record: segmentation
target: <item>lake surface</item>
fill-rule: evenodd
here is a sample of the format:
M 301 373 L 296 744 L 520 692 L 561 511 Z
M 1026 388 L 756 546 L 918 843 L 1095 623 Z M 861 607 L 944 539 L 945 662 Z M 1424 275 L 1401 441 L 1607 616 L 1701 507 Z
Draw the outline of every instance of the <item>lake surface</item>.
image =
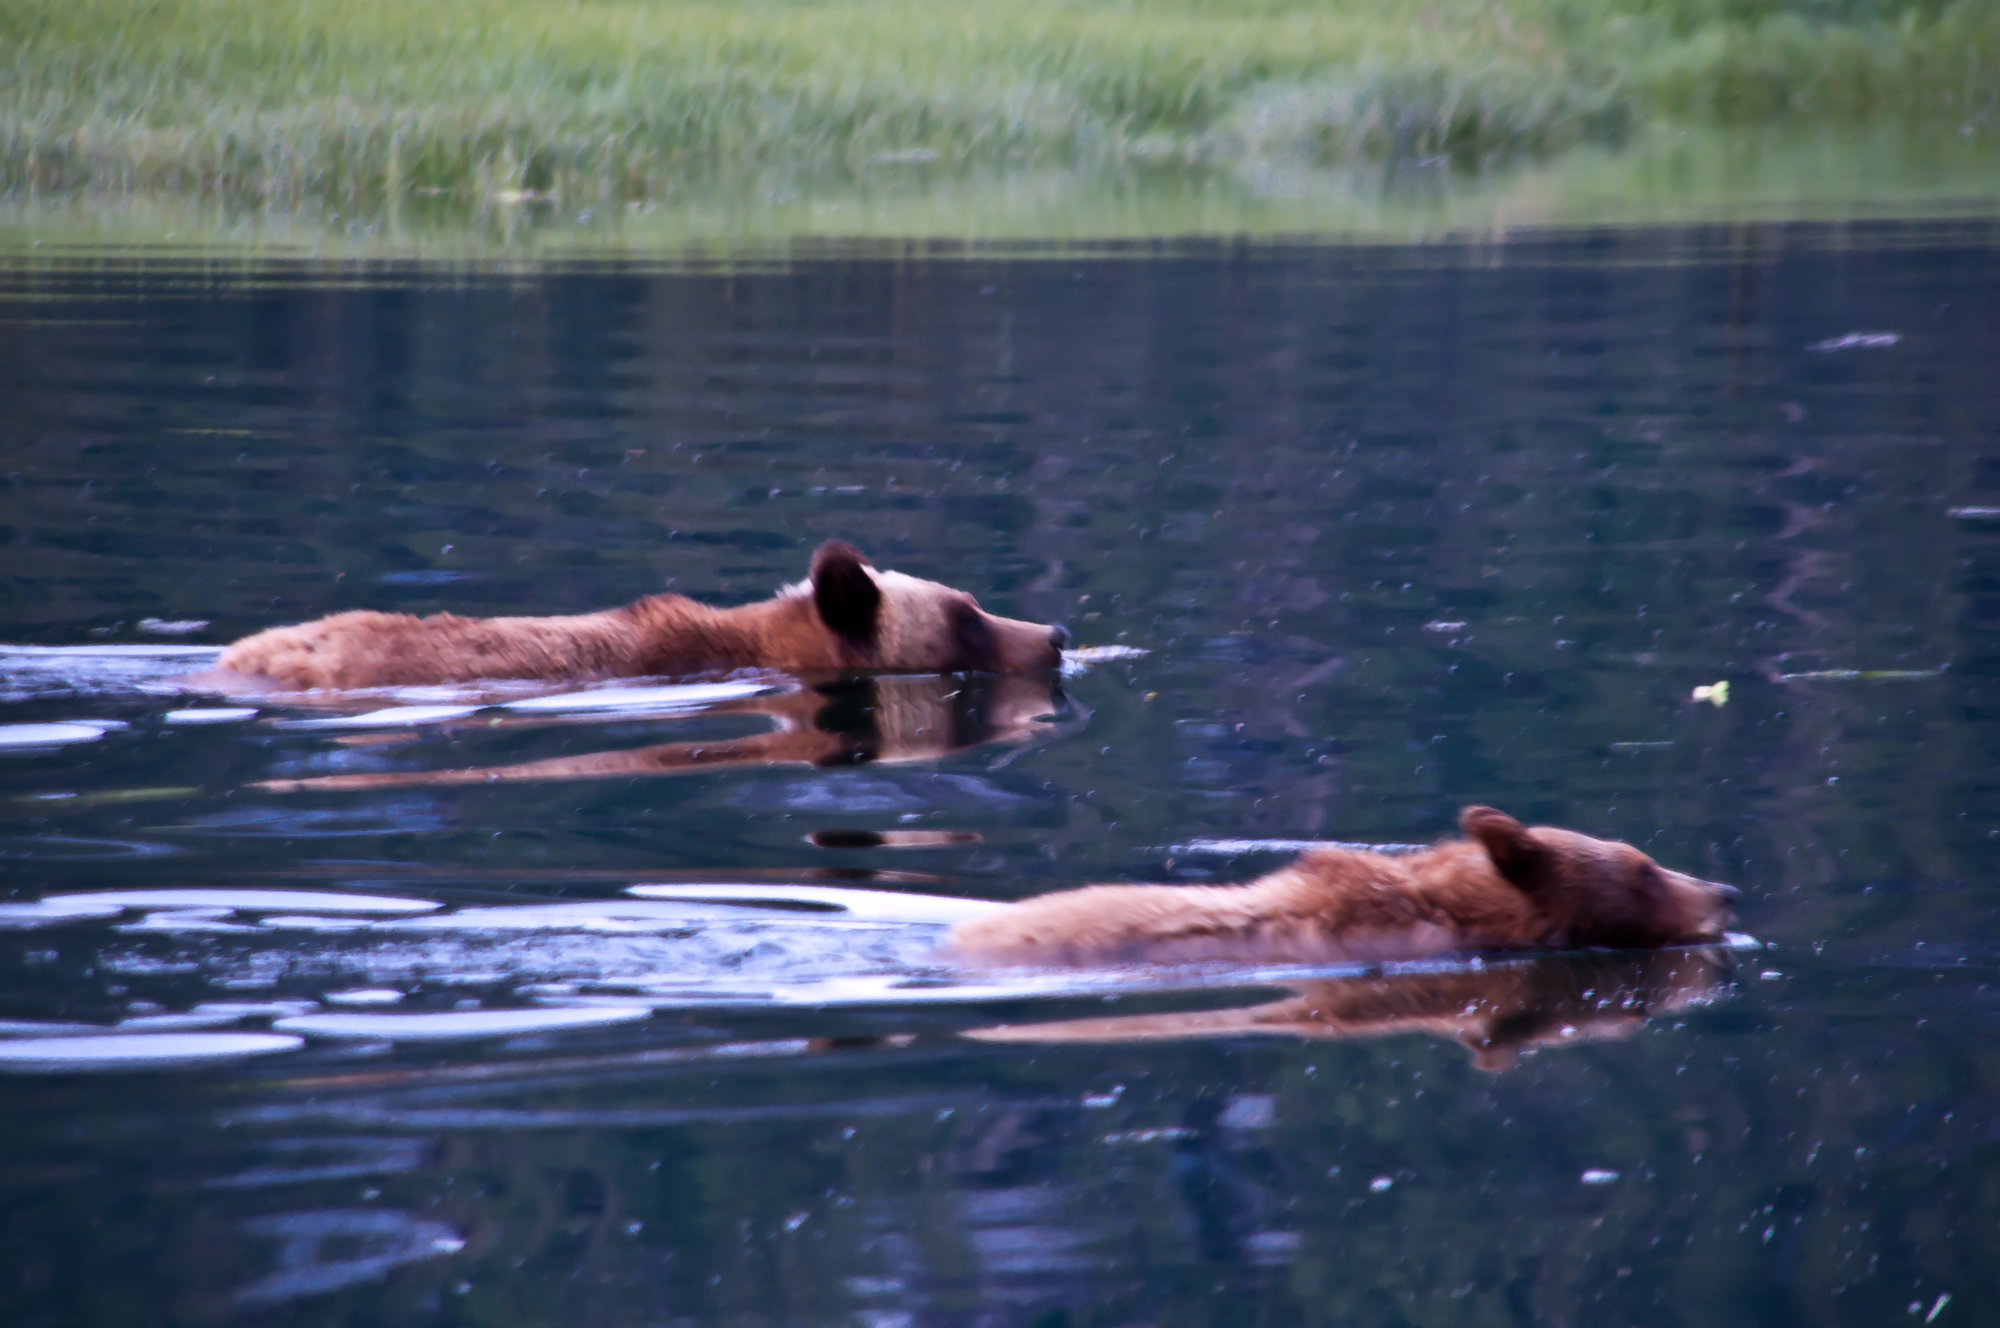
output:
M 967 258 L 885 247 L 728 264 L 495 267 L 189 261 L 141 252 L 16 257 L 0 274 L 0 640 L 0 915 L 0 1308 L 10 1324 L 1645 1324 L 1976 1324 L 2000 1314 L 2000 779 L 2000 226 L 1966 223 L 1618 230 L 1400 248 L 1201 244 Z M 1396 970 L 963 975 L 934 954 L 943 923 L 977 904 L 1100 880 L 1244 880 L 1304 841 L 1426 843 L 1470 801 L 1640 845 L 1669 866 L 1740 885 L 1742 941 L 1712 954 L 1559 957 Z M 518 689 L 271 702 L 182 694 L 171 679 L 244 632 L 349 608 L 556 613 L 671 588 L 723 603 L 764 597 L 833 535 L 1012 616 L 1067 623 L 1084 653 L 1059 678 L 859 680 L 807 694 L 777 678 L 607 697 Z M 1350 1037 L 1303 1037 L 1286 1001 L 1351 1006 Z M 828 764 L 767 765 L 768 733 L 823 733 Z M 1451 1036 L 1467 1006 L 1499 1013 L 1480 1048 Z

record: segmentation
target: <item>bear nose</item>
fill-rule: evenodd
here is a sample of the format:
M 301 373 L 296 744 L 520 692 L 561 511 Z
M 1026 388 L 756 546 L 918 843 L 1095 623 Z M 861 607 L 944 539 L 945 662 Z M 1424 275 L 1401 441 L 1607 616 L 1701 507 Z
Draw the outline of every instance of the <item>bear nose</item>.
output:
M 1059 650 L 1064 648 L 1068 645 L 1070 638 L 1069 632 L 1063 625 L 1057 624 L 1050 627 L 1050 640 L 1053 647 Z
M 1742 897 L 1742 892 L 1737 888 L 1728 884 L 1711 882 L 1709 884 L 1723 902 L 1733 905 L 1739 902 Z

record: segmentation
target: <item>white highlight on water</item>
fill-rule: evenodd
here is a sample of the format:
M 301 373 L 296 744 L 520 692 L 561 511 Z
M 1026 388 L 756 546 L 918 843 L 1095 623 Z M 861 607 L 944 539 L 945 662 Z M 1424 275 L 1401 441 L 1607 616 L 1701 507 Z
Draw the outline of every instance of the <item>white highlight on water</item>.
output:
M 394 707 L 353 715 L 306 719 L 290 719 L 277 721 L 278 726 L 289 729 L 320 730 L 367 729 L 433 723 L 463 718 L 474 714 L 485 707 L 475 705 L 457 706 L 410 706 Z
M 266 1033 L 112 1033 L 101 1036 L 34 1038 L 0 1042 L 0 1071 L 46 1073 L 50 1072 L 193 1068 L 297 1049 L 303 1045 L 301 1037 Z
M 1325 849 L 1390 856 L 1407 855 L 1427 851 L 1431 845 L 1396 843 L 1369 843 L 1333 841 L 1283 839 L 1194 839 L 1182 844 L 1167 846 L 1166 853 L 1176 856 L 1231 856 L 1261 852 L 1302 852 Z
M 650 1004 L 623 1004 L 411 1014 L 365 1014 L 331 1013 L 297 1016 L 275 1020 L 273 1027 L 281 1032 L 331 1038 L 355 1038 L 401 1042 L 457 1041 L 631 1023 L 652 1017 Z
M 626 893 L 640 898 L 708 903 L 782 906 L 795 903 L 835 907 L 856 920 L 926 924 L 949 924 L 984 916 L 1005 906 L 997 902 L 877 890 L 793 885 L 768 886 L 743 884 L 702 885 L 646 884 L 630 887 Z
M 61 722 L 57 723 L 0 725 L 0 749 L 46 748 L 99 740 L 110 728 L 124 726 L 81 722 Z
M 537 697 L 505 703 L 504 709 L 523 713 L 558 713 L 609 710 L 655 711 L 699 708 L 777 690 L 773 684 L 765 682 L 731 682 L 725 683 L 604 688 Z
M 174 725 L 193 725 L 216 724 L 253 719 L 259 712 L 253 708 L 227 707 L 204 707 L 169 711 L 162 717 L 166 723 Z
M 1893 331 L 1879 332 L 1855 332 L 1809 345 L 1806 350 L 1816 353 L 1829 353 L 1852 349 L 1894 347 L 1900 340 L 1900 335 Z

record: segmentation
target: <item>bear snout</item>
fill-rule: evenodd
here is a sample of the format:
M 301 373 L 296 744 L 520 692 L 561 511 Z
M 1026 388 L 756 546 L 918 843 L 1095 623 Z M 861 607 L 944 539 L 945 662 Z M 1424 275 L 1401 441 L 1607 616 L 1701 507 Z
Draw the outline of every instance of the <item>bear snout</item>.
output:
M 1052 624 L 1049 630 L 1050 644 L 1059 651 L 1067 647 L 1071 638 L 1069 632 L 1063 624 Z
M 1742 898 L 1741 891 L 1732 885 L 1704 880 L 1676 873 L 1668 873 L 1667 877 L 1675 895 L 1683 901 L 1686 933 L 1705 939 L 1719 938 L 1727 927 L 1735 921 L 1734 905 Z

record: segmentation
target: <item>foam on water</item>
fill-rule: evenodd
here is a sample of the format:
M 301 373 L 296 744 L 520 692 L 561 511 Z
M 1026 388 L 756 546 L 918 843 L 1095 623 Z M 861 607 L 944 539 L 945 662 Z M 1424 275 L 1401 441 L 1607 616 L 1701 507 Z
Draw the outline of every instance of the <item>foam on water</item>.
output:
M 1061 674 L 1065 677 L 1073 677 L 1081 675 L 1097 664 L 1146 657 L 1150 652 L 1143 648 L 1115 645 L 1085 647 L 1063 650 L 1062 655 Z

